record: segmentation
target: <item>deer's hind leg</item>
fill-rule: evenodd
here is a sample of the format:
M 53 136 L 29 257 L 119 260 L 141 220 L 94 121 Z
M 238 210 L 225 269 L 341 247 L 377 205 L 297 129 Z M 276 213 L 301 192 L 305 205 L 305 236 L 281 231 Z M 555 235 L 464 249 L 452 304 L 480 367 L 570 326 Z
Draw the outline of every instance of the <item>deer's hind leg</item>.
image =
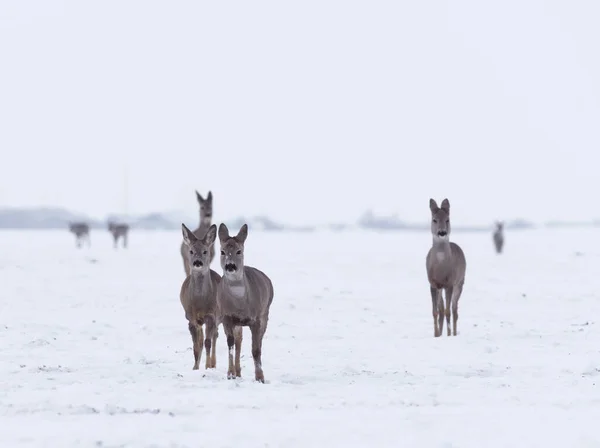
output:
M 445 297 L 446 305 L 445 312 L 447 331 L 447 336 L 451 336 L 450 318 L 451 314 L 451 303 L 453 295 L 453 287 L 446 287 L 445 290 Z
M 458 307 L 458 302 L 462 293 L 464 283 L 462 283 L 454 289 L 454 293 L 452 297 L 452 303 L 453 325 L 453 335 L 456 336 L 457 334 Z
M 431 296 L 432 300 L 432 310 L 434 329 L 434 337 L 437 337 L 441 335 L 441 330 L 438 331 L 438 298 L 439 290 L 433 287 L 430 287 Z

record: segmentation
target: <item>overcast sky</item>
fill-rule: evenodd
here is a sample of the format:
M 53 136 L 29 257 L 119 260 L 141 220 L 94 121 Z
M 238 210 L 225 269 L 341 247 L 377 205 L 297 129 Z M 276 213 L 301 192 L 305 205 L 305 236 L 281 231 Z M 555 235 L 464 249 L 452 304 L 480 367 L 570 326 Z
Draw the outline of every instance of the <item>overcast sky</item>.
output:
M 497 218 L 582 219 L 600 217 L 597 210 L 600 132 L 600 1 L 515 1 L 492 2 L 478 0 L 402 1 L 303 0 L 299 1 L 96 1 L 1 1 L 0 7 L 0 206 L 60 205 L 101 218 L 109 212 L 139 213 L 174 210 L 197 214 L 194 190 L 214 193 L 215 219 L 262 213 L 290 222 L 354 221 L 367 207 L 414 221 L 429 219 L 428 199 L 449 197 L 455 222 L 485 223 Z

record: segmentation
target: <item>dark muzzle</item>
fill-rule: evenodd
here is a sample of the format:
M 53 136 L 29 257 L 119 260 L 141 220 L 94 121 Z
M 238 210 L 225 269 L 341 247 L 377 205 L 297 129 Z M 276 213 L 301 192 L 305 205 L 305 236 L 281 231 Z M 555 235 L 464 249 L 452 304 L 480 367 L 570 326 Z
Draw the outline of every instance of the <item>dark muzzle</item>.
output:
M 442 230 L 437 232 L 438 236 L 443 237 L 447 236 L 447 231 L 444 231 Z
M 225 264 L 225 270 L 228 272 L 233 272 L 237 271 L 237 266 L 233 263 L 229 263 Z
M 202 267 L 203 265 L 202 261 L 198 260 L 194 260 L 193 262 L 193 266 L 196 267 Z

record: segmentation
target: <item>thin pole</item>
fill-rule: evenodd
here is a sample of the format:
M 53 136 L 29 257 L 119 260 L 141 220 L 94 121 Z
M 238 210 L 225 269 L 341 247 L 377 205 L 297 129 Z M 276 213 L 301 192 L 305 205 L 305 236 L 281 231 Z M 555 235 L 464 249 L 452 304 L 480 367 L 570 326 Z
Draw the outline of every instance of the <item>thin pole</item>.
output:
M 128 219 L 128 205 L 129 187 L 128 170 L 128 166 L 124 164 L 123 173 L 123 211 L 124 217 L 127 222 Z

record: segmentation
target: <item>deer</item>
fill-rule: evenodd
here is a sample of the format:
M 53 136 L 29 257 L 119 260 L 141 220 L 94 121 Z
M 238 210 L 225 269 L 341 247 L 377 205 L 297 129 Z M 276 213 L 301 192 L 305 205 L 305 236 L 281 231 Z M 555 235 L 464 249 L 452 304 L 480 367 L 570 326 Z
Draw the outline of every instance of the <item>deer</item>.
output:
M 442 336 L 445 314 L 447 325 L 447 336 L 451 335 L 450 325 L 451 307 L 453 319 L 453 335 L 457 336 L 458 302 L 462 294 L 466 271 L 466 260 L 463 250 L 455 243 L 449 240 L 451 231 L 450 214 L 450 203 L 446 197 L 439 208 L 434 199 L 430 199 L 432 246 L 426 257 L 426 268 L 432 301 L 434 329 L 434 337 Z M 444 303 L 441 291 L 445 292 L 446 309 L 444 309 Z
M 125 223 L 117 223 L 109 220 L 108 225 L 108 229 L 113 237 L 115 250 L 118 246 L 118 241 L 121 237 L 123 241 L 123 248 L 127 248 L 129 225 Z
M 88 224 L 84 222 L 69 222 L 69 228 L 70 232 L 74 234 L 76 238 L 76 248 L 81 248 L 83 240 L 86 240 L 89 248 L 91 246 L 90 235 L 90 229 Z
M 493 240 L 495 247 L 497 255 L 498 254 L 502 253 L 504 242 L 504 223 L 499 221 L 496 222 L 496 227 L 493 233 Z
M 255 380 L 261 383 L 265 382 L 262 366 L 262 345 L 268 322 L 270 308 L 274 295 L 273 283 L 265 273 L 244 263 L 244 247 L 248 232 L 248 225 L 243 223 L 237 235 L 231 237 L 227 226 L 221 222 L 218 233 L 220 244 L 220 265 L 223 270 L 223 274 L 219 289 L 218 300 L 222 318 L 223 327 L 227 340 L 229 359 L 227 378 L 232 379 L 241 376 L 240 356 L 243 334 L 243 327 L 250 327 L 252 339 L 252 354 L 255 370 Z M 232 357 L 235 344 L 235 365 Z
M 195 192 L 200 208 L 200 219 L 199 226 L 193 232 L 197 238 L 203 238 L 210 227 L 212 223 L 212 219 L 213 209 L 212 205 L 213 201 L 213 196 L 211 191 L 209 191 L 206 200 L 196 190 Z M 180 249 L 184 265 L 185 275 L 189 275 L 190 269 L 186 253 L 187 248 L 184 242 L 182 242 Z M 211 247 L 210 252 L 210 259 L 209 263 L 212 263 L 215 255 L 215 251 L 214 247 Z
M 194 359 L 193 370 L 198 370 L 202 353 L 202 343 L 206 352 L 205 369 L 216 368 L 216 343 L 218 336 L 218 326 L 220 322 L 220 316 L 217 299 L 218 287 L 221 281 L 221 276 L 216 272 L 210 269 L 210 248 L 214 246 L 217 230 L 216 225 L 212 225 L 203 237 L 199 238 L 182 223 L 183 239 L 187 249 L 187 259 L 191 268 L 189 274 L 183 282 L 180 291 L 180 299 L 188 324 L 188 328 L 192 338 Z M 204 335 L 203 324 L 207 332 Z

